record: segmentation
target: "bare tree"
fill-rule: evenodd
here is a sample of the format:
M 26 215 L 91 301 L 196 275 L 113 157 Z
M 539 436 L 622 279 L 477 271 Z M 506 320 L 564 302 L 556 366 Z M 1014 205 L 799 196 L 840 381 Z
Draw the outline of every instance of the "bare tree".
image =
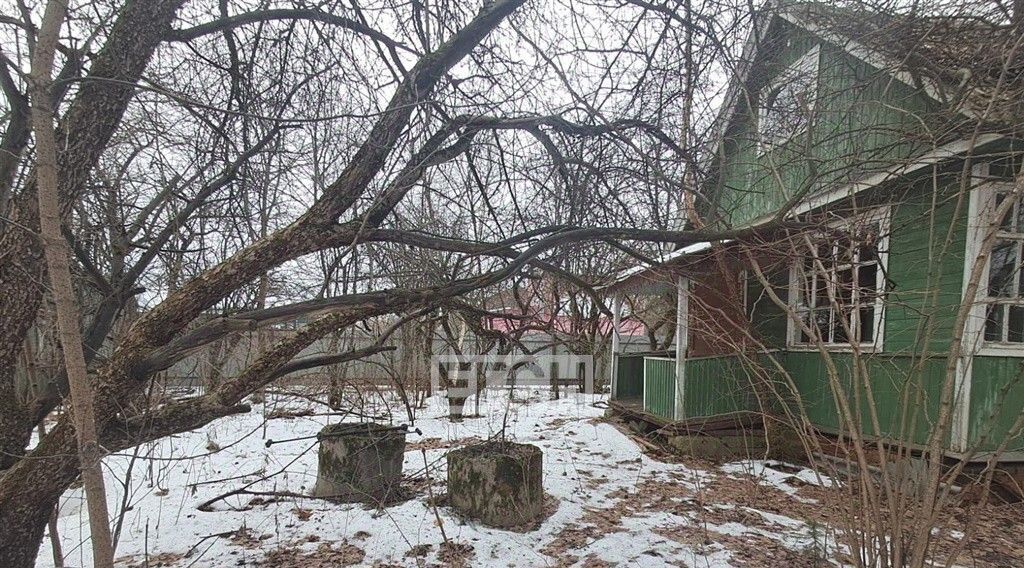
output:
M 678 67 L 671 54 L 679 42 L 701 45 L 684 73 L 706 74 L 720 48 L 714 3 L 705 3 L 681 20 L 670 5 L 589 6 L 556 2 L 553 12 L 512 0 L 485 3 L 480 10 L 448 3 L 434 11 L 384 0 L 374 7 L 262 2 L 240 14 L 230 2 L 197 4 L 179 18 L 180 0 L 113 3 L 96 18 L 69 18 L 71 35 L 56 46 L 63 61 L 52 95 L 57 124 L 58 203 L 63 234 L 73 251 L 85 327 L 84 354 L 94 391 L 99 442 L 111 451 L 196 427 L 246 409 L 243 398 L 290 372 L 336 363 L 383 351 L 384 345 L 309 358 L 298 355 L 312 342 L 371 318 L 441 307 L 472 321 L 490 307 L 484 299 L 526 270 L 562 281 L 574 300 L 557 302 L 599 321 L 601 308 L 591 285 L 573 272 L 606 281 L 623 256 L 645 257 L 678 244 L 751 235 L 759 229 L 679 230 L 681 172 L 692 163 L 701 134 L 679 132 L 680 123 L 703 128 L 672 110 Z M 78 475 L 72 417 L 66 413 L 29 454 L 24 455 L 33 427 L 62 401 L 59 396 L 27 401 L 16 395 L 14 367 L 28 331 L 50 326 L 42 285 L 43 255 L 32 233 L 39 224 L 40 177 L 27 156 L 42 147 L 18 124 L 23 99 L 20 64 L 7 59 L 6 46 L 0 77 L 11 116 L 4 139 L 5 215 L 0 231 L 0 285 L 7 291 L 0 299 L 0 523 L 11 530 L 0 546 L 0 564 L 31 566 L 45 525 L 60 495 Z M 286 322 L 297 330 L 261 347 L 245 368 L 219 380 L 199 399 L 158 404 L 145 396 L 159 372 L 217 340 L 232 340 Z M 31 8 L 20 19 L 0 21 L 17 46 L 38 42 Z M 621 54 L 588 72 L 573 71 L 566 58 L 582 61 L 600 52 Z M 609 250 L 579 242 L 614 242 L 606 264 L 590 267 L 584 258 Z M 688 109 L 711 104 L 694 81 Z M 69 365 L 49 377 L 56 385 L 76 371 Z M 736 3 L 739 23 L 746 6 Z

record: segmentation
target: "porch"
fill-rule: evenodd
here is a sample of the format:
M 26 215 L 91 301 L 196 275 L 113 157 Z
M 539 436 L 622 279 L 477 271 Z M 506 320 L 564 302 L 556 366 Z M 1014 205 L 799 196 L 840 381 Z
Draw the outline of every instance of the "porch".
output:
M 719 269 L 719 264 L 708 262 L 719 252 L 708 243 L 697 243 L 674 252 L 664 264 L 628 275 L 607 291 L 613 296 L 612 376 L 611 407 L 617 411 L 665 428 L 674 424 L 701 427 L 721 423 L 750 422 L 749 417 L 764 414 L 756 395 L 754 376 L 764 378 L 765 357 L 744 349 L 742 338 L 730 338 L 729 326 L 717 328 L 717 333 L 710 332 L 705 321 L 711 319 L 706 311 L 709 304 L 727 320 L 739 321 L 747 318 L 734 298 L 722 290 L 708 294 L 708 282 L 715 282 L 706 275 Z M 661 331 L 660 339 L 652 332 L 651 341 L 664 349 L 629 353 L 623 349 L 619 331 L 623 320 L 638 314 L 623 315 L 624 300 L 626 296 L 651 298 L 660 296 L 662 308 L 668 312 L 655 328 Z M 702 301 L 691 309 L 691 298 L 696 291 Z M 716 283 L 719 288 L 730 288 L 720 281 Z
M 734 422 L 742 415 L 761 415 L 762 409 L 753 386 L 754 361 L 743 355 L 735 354 L 677 359 L 675 351 L 620 354 L 616 355 L 616 373 L 611 405 L 615 409 L 662 425 L 683 422 L 696 426 L 730 420 Z

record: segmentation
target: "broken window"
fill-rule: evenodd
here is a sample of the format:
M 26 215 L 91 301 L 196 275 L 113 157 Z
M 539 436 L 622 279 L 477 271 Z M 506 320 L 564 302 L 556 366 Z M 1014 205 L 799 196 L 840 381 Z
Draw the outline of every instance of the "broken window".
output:
M 999 224 L 989 261 L 986 291 L 986 315 L 984 338 L 987 343 L 1019 344 L 1024 342 L 1024 278 L 1021 270 L 1022 252 L 1024 245 L 1024 208 L 1018 198 Z M 995 210 L 1007 198 L 1008 192 L 1000 192 L 995 195 Z
M 835 225 L 816 235 L 798 245 L 799 260 L 793 264 L 792 289 L 791 297 L 795 299 L 795 308 L 802 322 L 809 330 L 800 325 L 793 325 L 791 343 L 798 345 L 817 345 L 816 336 L 826 345 L 880 345 L 882 306 L 885 283 L 883 263 L 885 236 L 885 216 L 877 214 L 854 222 Z

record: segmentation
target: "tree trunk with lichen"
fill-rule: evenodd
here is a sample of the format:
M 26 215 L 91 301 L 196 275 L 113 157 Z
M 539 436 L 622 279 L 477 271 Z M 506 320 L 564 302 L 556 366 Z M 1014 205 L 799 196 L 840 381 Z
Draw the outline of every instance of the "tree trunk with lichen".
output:
M 135 91 L 134 87 L 157 47 L 169 31 L 176 12 L 185 0 L 137 0 L 126 3 L 112 27 L 107 40 L 91 59 L 88 77 L 102 80 L 83 81 L 77 85 L 77 96 L 58 126 L 57 139 L 61 141 L 58 154 L 60 211 L 62 219 L 66 219 L 81 193 L 86 187 L 92 171 L 121 121 L 124 112 Z M 36 173 L 32 172 L 27 183 L 11 200 L 4 220 L 0 220 L 0 291 L 0 393 L 0 470 L 9 469 L 24 451 L 38 416 L 35 401 L 16 396 L 14 369 L 27 332 L 31 327 L 42 304 L 45 263 L 37 235 L 39 219 Z

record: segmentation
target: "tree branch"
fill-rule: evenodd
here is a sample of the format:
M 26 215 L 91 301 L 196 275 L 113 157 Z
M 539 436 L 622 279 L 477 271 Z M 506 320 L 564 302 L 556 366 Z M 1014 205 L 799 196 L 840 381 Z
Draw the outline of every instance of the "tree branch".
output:
M 178 42 L 187 42 L 203 36 L 217 33 L 254 23 L 284 20 L 303 20 L 320 22 L 350 30 L 366 36 L 387 46 L 392 49 L 399 49 L 418 55 L 412 48 L 356 20 L 315 10 L 303 9 L 271 9 L 262 11 L 248 12 L 212 21 L 189 28 L 172 30 L 166 36 L 167 41 Z

